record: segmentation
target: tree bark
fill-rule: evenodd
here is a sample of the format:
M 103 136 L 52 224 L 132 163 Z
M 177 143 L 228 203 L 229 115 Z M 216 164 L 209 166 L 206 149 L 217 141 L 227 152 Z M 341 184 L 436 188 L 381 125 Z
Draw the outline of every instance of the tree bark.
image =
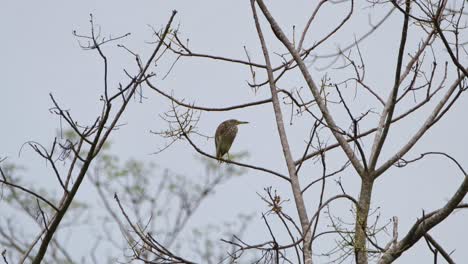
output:
M 356 210 L 355 238 L 354 244 L 355 258 L 357 264 L 367 264 L 368 262 L 367 250 L 366 241 L 366 232 L 369 209 L 370 209 L 371 198 L 374 181 L 373 177 L 370 175 L 365 175 L 362 179 L 361 188 L 358 203 L 358 207 Z
M 251 0 L 251 5 L 259 39 L 261 43 L 262 49 L 266 63 L 269 85 L 272 96 L 272 103 L 279 136 L 282 147 L 283 153 L 291 182 L 291 186 L 295 203 L 302 229 L 303 243 L 303 259 L 305 264 L 312 264 L 312 251 L 311 247 L 312 235 L 309 225 L 309 220 L 304 200 L 302 194 L 298 176 L 296 172 L 296 168 L 292 156 L 290 149 L 289 144 L 284 126 L 283 118 L 280 103 L 278 97 L 278 91 L 276 86 L 268 50 L 263 35 L 255 8 L 255 0 Z

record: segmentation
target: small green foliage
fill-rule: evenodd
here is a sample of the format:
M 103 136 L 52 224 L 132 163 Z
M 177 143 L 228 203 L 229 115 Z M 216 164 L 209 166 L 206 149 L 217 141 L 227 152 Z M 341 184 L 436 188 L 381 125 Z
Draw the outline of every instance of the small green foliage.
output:
M 78 134 L 73 130 L 71 129 L 69 129 L 63 132 L 63 137 L 68 140 L 73 142 L 78 140 L 79 138 Z

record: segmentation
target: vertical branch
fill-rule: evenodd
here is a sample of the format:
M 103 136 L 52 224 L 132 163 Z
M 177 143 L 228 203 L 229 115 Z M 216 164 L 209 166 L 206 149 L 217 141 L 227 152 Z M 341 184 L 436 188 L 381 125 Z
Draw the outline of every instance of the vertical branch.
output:
M 325 158 L 325 153 L 321 153 L 320 155 L 322 167 L 322 179 L 321 177 L 322 184 L 320 193 L 320 197 L 318 206 L 317 210 L 318 212 L 323 203 L 323 200 L 325 192 L 326 178 L 326 174 L 327 168 Z M 320 214 L 317 214 L 317 215 L 313 229 L 312 233 L 312 237 L 315 237 L 316 231 L 317 229 L 320 216 Z
M 365 171 L 362 165 L 344 136 L 341 133 L 341 129 L 336 124 L 326 104 L 325 100 L 320 93 L 320 90 L 314 81 L 298 51 L 294 47 L 290 41 L 286 36 L 263 2 L 263 0 L 256 0 L 259 6 L 269 23 L 274 33 L 287 49 L 294 59 L 298 66 L 325 120 L 333 135 L 338 142 L 355 169 L 359 175 L 363 175 Z
M 374 181 L 374 177 L 371 171 L 374 171 L 376 163 L 389 130 L 392 120 L 401 79 L 400 80 L 402 66 L 408 31 L 409 15 L 411 4 L 411 0 L 406 0 L 406 7 L 399 49 L 393 89 L 387 101 L 380 120 L 378 129 L 374 139 L 374 141 L 369 161 L 369 173 L 362 177 L 361 188 L 359 198 L 359 206 L 356 211 L 355 235 L 354 242 L 355 259 L 357 264 L 368 264 L 368 259 L 366 241 L 366 235 L 367 223 L 371 200 Z
M 377 132 L 375 136 L 373 145 L 369 161 L 369 167 L 370 171 L 374 170 L 379 156 L 381 152 L 383 145 L 388 134 L 395 108 L 398 93 L 398 89 L 400 86 L 401 79 L 400 78 L 402 67 L 403 60 L 407 37 L 408 30 L 409 16 L 411 4 L 411 0 L 406 0 L 406 4 L 404 20 L 403 26 L 401 34 L 401 38 L 395 75 L 394 85 L 391 93 L 387 101 L 381 116 Z
M 359 196 L 358 205 L 356 209 L 356 217 L 355 230 L 354 243 L 355 259 L 357 264 L 368 264 L 367 248 L 366 243 L 367 237 L 366 233 L 368 216 L 370 208 L 370 205 L 374 180 L 367 175 L 362 178 L 361 187 Z
M 362 176 L 361 188 L 359 196 L 359 206 L 356 211 L 356 217 L 354 243 L 355 259 L 356 263 L 361 264 L 368 264 L 368 259 L 366 241 L 366 235 L 367 223 L 371 200 L 374 181 L 374 177 L 372 172 L 375 168 L 376 163 L 389 130 L 395 107 L 398 93 L 398 89 L 400 85 L 400 79 L 407 36 L 409 19 L 409 15 L 411 4 L 411 0 L 406 0 L 406 7 L 403 25 L 396 69 L 394 85 L 391 93 L 387 101 L 380 120 L 378 129 L 374 141 L 369 161 L 369 172 Z
M 108 93 L 108 61 L 101 48 L 99 43 L 97 42 L 96 37 L 94 30 L 94 22 L 92 14 L 90 16 L 91 30 L 91 34 L 93 42 L 93 47 L 96 48 L 99 54 L 103 60 L 104 66 L 104 88 L 105 102 L 109 108 L 110 104 Z
M 261 45 L 267 68 L 268 80 L 270 89 L 272 96 L 272 102 L 278 131 L 283 151 L 283 153 L 286 163 L 291 181 L 291 186 L 295 202 L 302 228 L 304 240 L 303 245 L 303 256 L 305 264 L 312 264 L 311 233 L 308 227 L 309 223 L 307 213 L 298 178 L 293 158 L 292 157 L 285 129 L 280 105 L 277 93 L 278 93 L 274 79 L 271 63 L 266 45 L 256 11 L 255 4 L 255 0 L 251 0 L 251 6 L 259 39 L 261 43 Z

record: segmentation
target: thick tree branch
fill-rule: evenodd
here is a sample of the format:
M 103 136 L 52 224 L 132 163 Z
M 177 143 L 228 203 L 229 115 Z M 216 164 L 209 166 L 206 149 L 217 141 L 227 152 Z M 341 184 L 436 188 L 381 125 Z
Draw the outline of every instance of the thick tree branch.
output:
M 411 5 L 411 1 L 406 0 L 406 4 L 405 13 L 402 31 L 401 34 L 401 38 L 396 68 L 394 84 L 391 93 L 388 98 L 380 119 L 377 132 L 375 136 L 369 160 L 369 170 L 372 171 L 375 169 L 376 164 L 389 131 L 396 104 L 398 93 L 399 88 L 401 83 L 401 72 L 408 31 L 409 16 Z
M 309 228 L 307 228 L 308 224 L 308 218 L 304 200 L 302 194 L 298 176 L 296 171 L 284 125 L 281 109 L 278 97 L 278 93 L 271 65 L 269 54 L 260 24 L 257 14 L 255 4 L 255 0 L 251 0 L 251 6 L 258 37 L 260 41 L 267 68 L 268 77 L 276 123 L 279 136 L 282 147 L 283 153 L 288 170 L 289 176 L 291 180 L 291 186 L 295 203 L 302 229 L 304 238 L 303 249 L 304 264 L 312 264 L 312 256 L 311 241 L 312 235 Z
M 435 107 L 422 126 L 408 142 L 395 154 L 374 171 L 373 176 L 376 177 L 380 176 L 384 172 L 407 153 L 431 127 L 435 124 L 436 120 L 440 120 L 440 115 L 447 113 L 441 111 L 456 90 L 457 90 L 458 85 L 467 77 L 463 75 L 454 82 L 447 91 Z
M 468 174 L 466 174 L 465 170 L 461 169 L 464 175 L 464 179 L 459 187 L 446 204 L 441 208 L 425 215 L 414 224 L 404 238 L 389 248 L 381 257 L 378 263 L 383 264 L 391 263 L 399 257 L 404 252 L 411 247 L 429 231 L 444 220 L 456 209 L 460 207 L 465 207 L 465 205 L 461 202 L 468 192 Z
M 320 110 L 332 133 L 351 162 L 351 163 L 360 176 L 364 173 L 364 169 L 362 165 L 347 141 L 339 132 L 339 128 L 336 124 L 326 104 L 319 91 L 318 87 L 313 80 L 305 64 L 298 51 L 294 48 L 292 44 L 283 32 L 276 21 L 272 16 L 263 1 L 264 0 L 258 0 L 257 2 L 260 8 L 267 19 L 275 35 L 283 44 L 288 50 L 293 57 L 299 68 Z

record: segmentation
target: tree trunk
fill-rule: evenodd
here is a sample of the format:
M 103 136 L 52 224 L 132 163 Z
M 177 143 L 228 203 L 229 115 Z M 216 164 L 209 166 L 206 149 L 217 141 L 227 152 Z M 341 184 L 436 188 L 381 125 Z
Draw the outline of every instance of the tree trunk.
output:
M 356 215 L 355 238 L 354 247 L 356 263 L 359 264 L 367 264 L 368 262 L 366 242 L 366 234 L 367 222 L 371 199 L 372 190 L 374 182 L 374 179 L 369 175 L 365 175 L 362 179 L 361 187 L 358 204 L 358 207 L 356 211 Z

